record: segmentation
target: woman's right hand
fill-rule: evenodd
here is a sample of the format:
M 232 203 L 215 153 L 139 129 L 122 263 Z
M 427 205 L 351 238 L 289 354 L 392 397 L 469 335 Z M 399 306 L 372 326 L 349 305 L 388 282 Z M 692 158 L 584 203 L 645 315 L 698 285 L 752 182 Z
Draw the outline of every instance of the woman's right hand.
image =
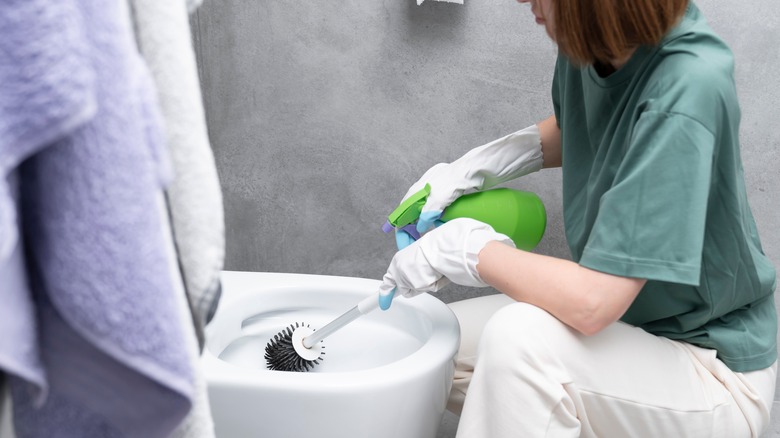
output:
M 539 127 L 533 125 L 524 129 L 473 149 L 452 163 L 440 163 L 430 168 L 407 192 L 400 203 L 422 189 L 426 184 L 430 184 L 430 192 L 420 214 L 416 227 L 417 232 L 421 235 L 431 230 L 440 218 L 445 208 L 463 194 L 487 189 L 520 176 L 540 170 L 543 164 L 543 158 Z M 402 230 L 396 230 L 396 242 L 399 250 L 414 242 L 415 237 Z

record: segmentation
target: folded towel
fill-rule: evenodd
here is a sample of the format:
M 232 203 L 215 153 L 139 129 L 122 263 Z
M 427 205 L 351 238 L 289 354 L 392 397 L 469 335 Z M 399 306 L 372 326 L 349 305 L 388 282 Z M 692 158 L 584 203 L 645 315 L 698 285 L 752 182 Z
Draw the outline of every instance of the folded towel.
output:
M 130 0 L 135 30 L 139 48 L 157 86 L 159 100 L 165 122 L 166 139 L 174 169 L 174 179 L 166 192 L 173 233 L 181 271 L 201 348 L 203 344 L 203 328 L 213 315 L 218 302 L 220 289 L 220 275 L 224 260 L 224 220 L 221 190 L 213 154 L 209 142 L 186 6 L 184 1 Z
M 43 385 L 8 369 L 18 437 L 54 436 L 61 437 L 168 437 L 192 407 L 193 372 L 185 345 L 185 335 L 176 317 L 178 310 L 170 275 L 161 217 L 155 204 L 170 175 L 153 86 L 133 41 L 126 4 L 85 0 L 7 0 L 0 9 L 0 126 L 0 157 L 4 167 L 0 187 L 1 236 L 18 235 L 8 176 L 17 171 L 27 278 L 36 312 L 38 354 L 46 379 Z M 0 307 L 0 320 L 8 318 L 15 309 Z M 5 256 L 16 247 L 8 245 Z

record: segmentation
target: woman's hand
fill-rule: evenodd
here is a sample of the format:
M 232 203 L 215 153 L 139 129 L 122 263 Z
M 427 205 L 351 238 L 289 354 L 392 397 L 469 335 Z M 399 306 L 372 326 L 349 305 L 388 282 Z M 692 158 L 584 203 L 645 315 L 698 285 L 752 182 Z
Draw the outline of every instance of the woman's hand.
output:
M 442 163 L 432 167 L 411 187 L 403 198 L 402 202 L 424 187 L 426 183 L 430 185 L 431 190 L 417 223 L 417 231 L 422 234 L 432 229 L 446 207 L 463 194 L 487 189 L 520 176 L 540 170 L 544 162 L 539 126 L 533 125 L 529 127 L 473 149 L 452 163 Z M 398 236 L 397 241 L 400 250 L 414 241 L 412 237 Z
M 425 292 L 435 292 L 451 282 L 462 285 L 476 287 L 488 286 L 479 276 L 476 266 L 480 252 L 488 242 L 498 241 L 514 248 L 514 244 L 510 238 L 494 231 L 490 225 L 468 218 L 458 218 L 447 222 L 420 238 L 417 242 L 397 252 L 394 256 L 379 288 L 379 306 L 385 311 L 389 306 L 395 293 L 410 297 Z

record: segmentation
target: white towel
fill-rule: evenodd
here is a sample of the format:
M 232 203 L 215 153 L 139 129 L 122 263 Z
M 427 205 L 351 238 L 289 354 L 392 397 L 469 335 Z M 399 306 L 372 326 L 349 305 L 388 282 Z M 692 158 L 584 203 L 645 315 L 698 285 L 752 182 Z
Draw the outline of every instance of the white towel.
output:
M 192 368 L 194 372 L 194 392 L 192 396 L 192 407 L 189 413 L 168 438 L 215 438 L 214 425 L 209 403 L 206 383 L 200 360 L 200 353 L 191 313 L 183 285 L 183 280 L 179 270 L 175 263 L 175 250 L 170 226 L 166 224 L 163 231 L 166 241 L 170 262 L 170 271 L 176 297 L 182 329 L 185 334 L 185 348 Z M 161 195 L 159 206 L 161 211 L 166 210 L 165 201 Z
M 187 12 L 186 1 L 130 0 L 138 45 L 157 86 L 159 100 L 165 121 L 166 137 L 174 169 L 175 177 L 166 194 L 171 218 L 173 235 L 183 279 L 201 349 L 203 345 L 203 327 L 212 317 L 219 299 L 220 287 L 219 275 L 224 263 L 224 218 L 221 190 L 213 155 L 209 142 Z
M 221 192 L 215 164 L 208 138 L 194 53 L 192 46 L 187 12 L 200 4 L 199 0 L 178 1 L 130 0 L 139 49 L 149 68 L 158 90 L 158 96 L 166 126 L 166 137 L 175 175 L 166 195 L 166 202 L 170 220 L 171 251 L 178 257 L 178 272 L 173 272 L 174 280 L 183 287 L 179 295 L 183 329 L 192 334 L 187 350 L 195 373 L 195 391 L 192 410 L 170 437 L 174 438 L 214 438 L 214 427 L 209 405 L 206 383 L 200 365 L 197 339 L 203 348 L 203 328 L 213 314 L 218 302 L 220 289 L 219 275 L 224 262 L 224 222 Z

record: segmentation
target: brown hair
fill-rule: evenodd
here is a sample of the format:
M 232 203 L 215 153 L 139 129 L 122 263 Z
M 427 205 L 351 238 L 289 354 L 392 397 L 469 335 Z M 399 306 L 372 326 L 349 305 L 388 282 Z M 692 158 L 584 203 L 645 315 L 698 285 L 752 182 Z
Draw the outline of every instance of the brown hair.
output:
M 562 52 L 568 56 L 573 63 L 581 65 L 592 64 L 596 62 L 607 63 L 611 60 L 621 58 L 631 49 L 640 45 L 657 45 L 663 37 L 677 22 L 684 13 L 689 0 L 552 0 L 555 29 L 555 39 Z

